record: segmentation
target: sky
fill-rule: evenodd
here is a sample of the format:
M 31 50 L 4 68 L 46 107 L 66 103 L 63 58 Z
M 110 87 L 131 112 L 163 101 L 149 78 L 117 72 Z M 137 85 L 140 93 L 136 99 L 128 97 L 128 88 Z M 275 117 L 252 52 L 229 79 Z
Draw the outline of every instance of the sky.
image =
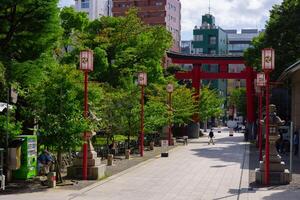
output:
M 284 0 L 211 0 L 211 14 L 215 16 L 216 20 L 216 25 L 224 29 L 235 29 L 252 28 L 263 29 L 267 20 L 269 16 L 269 11 L 274 4 L 279 4 Z M 182 17 L 181 19 L 182 33 L 181 31 L 182 40 L 192 40 L 192 32 L 195 25 L 201 25 L 201 16 L 209 12 L 209 0 L 181 0 L 182 7 L 181 12 Z M 74 4 L 74 0 L 60 0 L 60 6 L 66 6 Z

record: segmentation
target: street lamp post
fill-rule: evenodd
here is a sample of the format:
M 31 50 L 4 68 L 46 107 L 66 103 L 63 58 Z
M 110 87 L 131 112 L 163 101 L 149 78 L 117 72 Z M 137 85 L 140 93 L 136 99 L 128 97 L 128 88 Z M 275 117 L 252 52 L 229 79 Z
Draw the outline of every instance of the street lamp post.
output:
M 81 69 L 84 73 L 84 117 L 87 118 L 88 116 L 88 73 L 89 71 L 93 71 L 93 51 L 89 50 L 85 50 L 80 52 L 80 71 Z M 87 133 L 85 130 L 83 140 L 84 138 L 83 149 L 82 168 L 82 178 L 83 180 L 87 180 L 87 164 L 88 166 L 87 159 L 88 150 L 87 137 Z
M 269 184 L 270 180 L 270 158 L 269 138 L 270 131 L 269 128 L 269 121 L 270 123 L 269 116 L 269 95 L 270 73 L 273 69 L 274 71 L 275 59 L 275 53 L 274 49 L 270 48 L 267 48 L 262 50 L 262 68 L 265 74 L 266 80 L 266 128 L 266 135 L 265 154 L 265 177 L 264 182 L 267 186 Z
M 139 148 L 140 152 L 140 156 L 143 157 L 144 151 L 144 88 L 147 84 L 147 74 L 145 72 L 141 72 L 139 73 L 138 74 L 138 85 L 142 86 L 141 87 L 141 122 L 140 129 L 141 127 L 140 136 L 140 142 Z
M 256 81 L 257 87 L 257 91 L 259 98 L 259 118 L 258 122 L 259 128 L 259 161 L 262 161 L 262 124 L 260 123 L 262 119 L 262 101 L 263 91 L 263 87 L 265 87 L 265 74 L 263 73 L 258 73 L 257 76 L 257 83 Z
M 171 113 L 169 113 L 171 116 L 172 108 L 172 102 L 171 104 L 172 98 L 172 92 L 174 91 L 174 87 L 173 84 L 168 84 L 166 88 L 166 89 L 168 93 L 168 98 L 169 112 Z M 169 116 L 169 121 L 168 136 L 168 141 L 170 146 L 171 144 L 174 145 L 171 143 L 172 135 L 172 128 L 171 119 Z

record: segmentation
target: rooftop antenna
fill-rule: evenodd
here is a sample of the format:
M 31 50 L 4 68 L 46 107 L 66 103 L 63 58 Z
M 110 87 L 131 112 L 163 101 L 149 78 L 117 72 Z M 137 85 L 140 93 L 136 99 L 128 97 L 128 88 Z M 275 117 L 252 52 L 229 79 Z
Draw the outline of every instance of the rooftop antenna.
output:
M 209 14 L 211 14 L 211 0 L 209 0 Z

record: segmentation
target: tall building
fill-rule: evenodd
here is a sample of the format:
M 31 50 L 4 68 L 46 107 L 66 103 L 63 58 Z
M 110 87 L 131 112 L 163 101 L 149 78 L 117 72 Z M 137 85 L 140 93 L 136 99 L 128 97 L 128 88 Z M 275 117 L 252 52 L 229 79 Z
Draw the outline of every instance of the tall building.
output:
M 191 54 L 192 46 L 192 41 L 184 40 L 185 41 L 181 41 L 181 53 L 186 54 Z
M 201 26 L 195 26 L 193 32 L 193 39 L 191 43 L 191 54 L 227 54 L 228 45 L 228 41 L 227 34 L 223 29 L 215 25 L 215 17 L 210 14 L 206 14 L 202 16 L 202 22 Z M 225 97 L 227 93 L 227 81 L 223 79 L 217 80 L 202 80 L 202 84 L 218 90 L 221 96 Z M 202 71 L 211 72 L 215 73 L 219 71 L 219 65 L 209 64 L 211 65 L 205 64 L 207 65 L 202 65 Z
M 242 29 L 240 33 L 238 33 L 236 29 L 233 29 L 229 30 L 225 30 L 228 36 L 228 53 L 231 54 L 235 54 L 242 55 L 244 51 L 245 50 L 250 47 L 252 39 L 255 37 L 259 35 L 259 33 L 263 31 L 264 30 L 259 31 L 258 29 Z
M 265 30 L 251 29 L 243 29 L 239 32 L 235 29 L 231 29 L 229 30 L 225 30 L 228 36 L 228 53 L 230 54 L 239 55 L 243 55 L 244 51 L 251 46 L 251 41 L 252 41 L 254 37 L 258 36 L 260 33 L 264 31 Z M 228 93 L 230 94 L 234 88 L 237 88 L 246 87 L 246 81 L 244 80 L 228 80 Z M 229 72 L 236 73 L 238 73 L 245 69 L 245 65 L 229 65 Z
M 202 23 L 200 27 L 195 26 L 193 33 L 192 50 L 191 54 L 227 54 L 228 45 L 228 40 L 227 35 L 225 31 L 219 27 L 218 28 L 215 24 L 215 17 L 210 14 L 206 14 L 202 16 Z
M 90 20 L 93 20 L 98 18 L 102 16 L 112 16 L 112 0 L 75 0 L 75 8 L 77 11 L 86 12 L 88 15 Z
M 129 8 L 134 7 L 138 8 L 138 14 L 141 19 L 147 24 L 152 25 L 160 25 L 164 26 L 172 33 L 173 39 L 173 46 L 171 50 L 178 52 L 180 51 L 181 29 L 181 5 L 180 0 L 113 0 L 113 5 L 112 10 L 113 16 L 124 16 L 126 12 Z

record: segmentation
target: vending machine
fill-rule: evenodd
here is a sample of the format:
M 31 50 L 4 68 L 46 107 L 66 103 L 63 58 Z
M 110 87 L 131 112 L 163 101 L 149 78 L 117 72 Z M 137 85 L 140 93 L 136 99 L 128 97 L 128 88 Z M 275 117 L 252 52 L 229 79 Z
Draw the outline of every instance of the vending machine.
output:
M 19 169 L 13 171 L 13 177 L 16 179 L 21 179 L 23 180 L 35 177 L 37 174 L 37 136 L 35 135 L 22 135 L 17 137 L 24 139 L 24 141 L 21 146 L 21 165 Z

